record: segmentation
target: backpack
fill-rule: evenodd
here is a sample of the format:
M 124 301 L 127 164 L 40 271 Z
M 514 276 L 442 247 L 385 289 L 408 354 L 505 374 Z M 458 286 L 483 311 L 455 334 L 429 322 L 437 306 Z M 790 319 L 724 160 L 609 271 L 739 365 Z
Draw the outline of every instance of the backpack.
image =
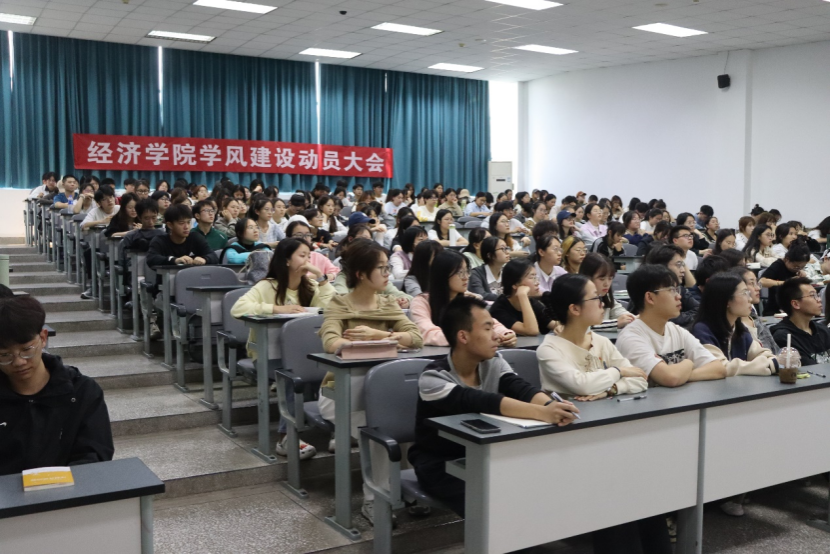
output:
M 259 250 L 250 253 L 243 268 L 239 272 L 240 280 L 252 286 L 266 277 L 274 251 L 268 250 Z

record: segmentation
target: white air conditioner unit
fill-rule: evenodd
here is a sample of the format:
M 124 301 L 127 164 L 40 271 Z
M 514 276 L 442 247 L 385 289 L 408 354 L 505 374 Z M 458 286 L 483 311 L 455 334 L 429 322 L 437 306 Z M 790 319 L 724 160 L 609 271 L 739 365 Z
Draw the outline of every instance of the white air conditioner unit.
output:
M 508 189 L 515 189 L 512 179 L 512 162 L 508 161 L 490 161 L 488 164 L 488 191 L 495 196 L 497 194 L 503 192 Z

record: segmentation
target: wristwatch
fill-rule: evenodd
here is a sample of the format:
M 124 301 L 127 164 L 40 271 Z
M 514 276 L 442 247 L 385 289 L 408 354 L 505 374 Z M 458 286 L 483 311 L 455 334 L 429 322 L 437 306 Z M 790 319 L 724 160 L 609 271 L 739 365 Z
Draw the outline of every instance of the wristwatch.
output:
M 606 392 L 606 393 L 608 397 L 612 397 L 616 395 L 618 391 L 616 384 L 613 384 Z
M 319 277 L 315 280 L 319 283 L 322 283 L 328 280 L 328 279 L 327 275 L 324 274 Z

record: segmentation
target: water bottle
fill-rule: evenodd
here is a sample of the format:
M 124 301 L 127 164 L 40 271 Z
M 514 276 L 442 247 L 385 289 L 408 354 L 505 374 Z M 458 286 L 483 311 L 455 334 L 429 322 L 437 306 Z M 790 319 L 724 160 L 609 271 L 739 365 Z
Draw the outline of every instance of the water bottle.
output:
M 456 246 L 456 241 L 457 243 L 456 236 L 456 227 L 455 223 L 451 223 L 449 226 L 449 236 L 450 246 Z

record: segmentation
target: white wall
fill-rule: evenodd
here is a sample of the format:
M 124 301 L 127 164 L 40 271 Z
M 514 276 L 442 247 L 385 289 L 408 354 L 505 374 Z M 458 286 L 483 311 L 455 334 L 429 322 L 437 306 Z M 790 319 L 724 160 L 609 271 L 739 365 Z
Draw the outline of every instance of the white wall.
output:
M 12 189 L 4 188 L 0 190 L 0 237 L 24 237 L 25 233 L 23 212 L 25 206 L 23 201 L 29 194 L 30 190 Z
M 725 55 L 702 57 L 568 73 L 527 83 L 527 102 L 519 119 L 526 118 L 526 152 L 519 152 L 524 164 L 520 169 L 534 189 L 545 186 L 560 195 L 583 190 L 605 196 L 620 194 L 626 202 L 633 194 L 646 201 L 652 197 L 665 198 L 671 212 L 696 211 L 703 202 L 713 204 L 723 226 L 731 226 L 756 203 L 781 210 L 785 219 L 800 219 L 810 227 L 830 213 L 825 202 L 830 171 L 830 109 L 826 108 L 830 91 L 830 41 L 814 44 L 729 53 L 728 72 L 733 85 L 724 91 L 716 87 L 716 76 L 724 72 Z
M 491 81 L 489 84 L 490 112 L 491 160 L 496 161 L 509 161 L 513 163 L 513 180 L 514 184 L 518 182 L 518 190 L 527 190 L 523 183 L 517 181 L 517 176 L 519 161 L 518 154 L 519 150 L 518 143 L 519 132 L 518 119 L 519 108 L 518 89 L 518 83 L 510 82 Z

